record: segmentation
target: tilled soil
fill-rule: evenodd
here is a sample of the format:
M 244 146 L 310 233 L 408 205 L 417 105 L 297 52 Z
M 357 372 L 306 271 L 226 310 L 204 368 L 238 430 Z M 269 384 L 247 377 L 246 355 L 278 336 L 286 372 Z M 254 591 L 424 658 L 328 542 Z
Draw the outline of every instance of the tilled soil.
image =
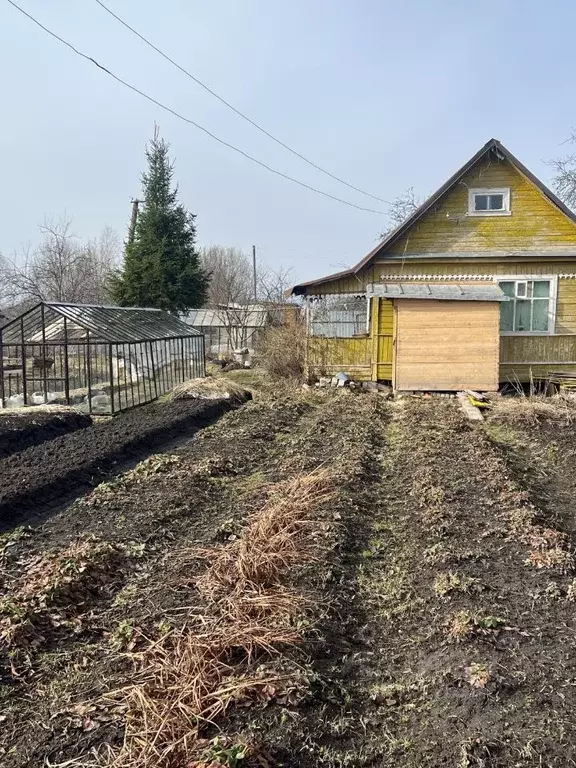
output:
M 393 421 L 385 429 L 379 481 L 372 484 L 371 529 L 356 557 L 351 557 L 344 572 L 340 619 L 333 627 L 331 663 L 323 672 L 323 690 L 309 711 L 303 713 L 286 765 L 445 767 L 575 766 L 576 704 L 576 623 L 573 548 L 574 510 L 567 505 L 567 465 L 574 469 L 574 427 L 542 425 L 514 431 L 470 426 L 451 402 L 410 400 L 396 404 Z M 543 464 L 542 452 L 552 457 L 562 444 L 567 452 L 555 473 Z M 535 481 L 529 465 L 540 468 Z M 554 432 L 556 449 L 549 447 Z
M 34 446 L 0 460 L 0 530 L 39 519 L 54 512 L 51 502 L 68 493 L 77 493 L 96 483 L 121 463 L 148 455 L 156 446 L 160 446 L 180 435 L 190 435 L 213 421 L 229 408 L 226 401 L 181 400 L 165 403 L 155 403 L 123 413 L 115 418 L 99 422 L 81 431 L 63 435 L 41 445 Z
M 0 459 L 53 439 L 64 434 L 88 427 L 93 423 L 91 417 L 85 414 L 71 410 L 51 411 L 31 408 L 24 411 L 12 413 L 8 410 L 0 413 Z
M 405 768 L 563 768 L 575 765 L 576 691 L 576 584 L 573 555 L 576 426 L 543 420 L 509 425 L 494 419 L 471 426 L 452 401 L 409 398 L 388 404 L 377 395 L 313 392 L 258 399 L 227 415 L 169 452 L 156 455 L 103 484 L 32 531 L 20 529 L 0 542 L 1 598 L 11 600 L 50 557 L 66 561 L 80 539 L 94 555 L 74 578 L 72 595 L 60 583 L 55 617 L 36 601 L 29 644 L 11 648 L 2 665 L 0 755 L 7 768 L 42 765 L 95 765 L 92 752 L 123 741 L 123 714 L 95 704 L 102 695 L 130 683 L 126 651 L 137 652 L 132 640 L 134 628 L 150 632 L 177 625 L 200 608 L 193 578 L 203 566 L 187 564 L 183 575 L 180 555 L 200 546 L 204 553 L 235 536 L 248 515 L 260 507 L 272 483 L 326 466 L 333 473 L 335 494 L 330 511 L 337 533 L 327 556 L 306 572 L 304 585 L 313 599 L 318 629 L 310 634 L 307 660 L 288 647 L 276 664 L 298 661 L 301 681 L 297 697 L 244 702 L 204 734 L 228 744 L 262 744 L 261 758 L 236 762 L 245 768 L 284 766 L 288 768 L 390 766 Z
M 211 546 L 232 534 L 240 522 L 261 503 L 269 483 L 340 460 L 341 455 L 363 453 L 366 425 L 351 411 L 348 397 L 284 398 L 250 403 L 227 415 L 170 453 L 154 456 L 95 490 L 32 531 L 20 529 L 12 539 L 6 539 L 3 558 L 4 594 L 9 599 L 42 557 L 68 552 L 78 539 L 111 542 L 123 548 L 124 555 L 115 554 L 114 567 L 98 566 L 108 574 L 104 586 L 83 586 L 77 602 L 60 606 L 56 626 L 51 625 L 43 614 L 33 619 L 44 631 L 32 644 L 5 658 L 0 698 L 8 715 L 3 732 L 4 766 L 40 765 L 46 757 L 53 764 L 83 755 L 91 746 L 117 743 L 122 737 L 121 725 L 108 715 L 91 716 L 89 728 L 77 714 L 77 704 L 126 683 L 126 669 L 117 650 L 130 627 L 177 620 L 184 606 L 190 607 L 197 598 L 189 585 L 191 572 L 183 585 L 176 560 L 166 556 L 194 547 Z M 368 417 L 373 413 L 366 396 L 361 409 Z

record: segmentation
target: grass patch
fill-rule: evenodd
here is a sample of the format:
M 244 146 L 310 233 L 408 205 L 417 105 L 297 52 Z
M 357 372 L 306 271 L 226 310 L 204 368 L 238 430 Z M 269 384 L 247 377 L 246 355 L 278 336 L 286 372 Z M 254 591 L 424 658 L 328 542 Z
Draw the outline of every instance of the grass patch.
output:
M 565 425 L 572 424 L 576 419 L 576 403 L 559 397 L 530 396 L 532 397 L 499 397 L 490 402 L 492 406 L 487 418 L 489 422 L 495 422 L 512 426 L 531 426 L 546 422 L 552 422 Z
M 434 592 L 440 597 L 444 597 L 453 592 L 459 592 L 468 593 L 477 583 L 477 579 L 471 578 L 452 571 L 441 573 L 435 578 L 434 585 Z
M 253 368 L 249 369 L 238 369 L 219 374 L 222 378 L 233 382 L 248 389 L 254 389 L 258 390 L 270 386 L 269 377 L 266 371 L 260 368 Z
M 258 470 L 242 478 L 237 481 L 237 488 L 239 493 L 254 493 L 263 487 L 267 482 L 266 474 L 262 470 Z
M 466 610 L 462 610 L 453 615 L 446 624 L 447 634 L 450 640 L 458 642 L 479 634 L 484 635 L 489 635 L 506 625 L 506 620 L 499 616 L 489 614 L 475 613 Z

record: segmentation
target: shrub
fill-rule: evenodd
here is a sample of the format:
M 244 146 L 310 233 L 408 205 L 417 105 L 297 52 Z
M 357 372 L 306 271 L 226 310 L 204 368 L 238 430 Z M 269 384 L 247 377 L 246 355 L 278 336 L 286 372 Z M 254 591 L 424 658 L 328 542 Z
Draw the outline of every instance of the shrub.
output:
M 304 324 L 295 319 L 280 326 L 271 326 L 265 329 L 260 342 L 259 350 L 264 366 L 272 378 L 295 380 L 303 379 L 305 364 L 306 340 L 306 330 Z

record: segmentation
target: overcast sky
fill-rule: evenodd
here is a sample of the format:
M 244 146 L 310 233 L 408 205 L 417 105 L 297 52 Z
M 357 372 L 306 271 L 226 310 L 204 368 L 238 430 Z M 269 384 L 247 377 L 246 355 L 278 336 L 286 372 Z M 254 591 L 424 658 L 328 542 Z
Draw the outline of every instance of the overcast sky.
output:
M 159 47 L 267 129 L 327 170 L 386 200 L 412 185 L 421 196 L 431 193 L 492 136 L 499 139 L 545 182 L 552 172 L 545 161 L 568 151 L 562 144 L 576 123 L 574 49 L 576 5 L 572 0 L 475 0 L 291 0 L 107 0 L 107 4 Z M 131 197 L 139 194 L 145 144 L 156 120 L 171 146 L 182 200 L 197 216 L 198 241 L 248 248 L 255 242 L 263 260 L 273 266 L 293 266 L 295 280 L 311 278 L 355 263 L 373 247 L 386 217 L 349 208 L 277 178 L 131 92 L 45 34 L 6 2 L 0 0 L 1 123 L 0 252 L 9 255 L 25 242 L 38 242 L 38 225 L 48 216 L 71 215 L 77 235 L 92 237 L 108 224 L 125 236 Z M 307 183 L 362 206 L 386 210 L 386 206 L 349 189 L 319 173 L 263 136 L 157 55 L 90 0 L 17 0 L 29 13 L 121 77 L 267 163 Z

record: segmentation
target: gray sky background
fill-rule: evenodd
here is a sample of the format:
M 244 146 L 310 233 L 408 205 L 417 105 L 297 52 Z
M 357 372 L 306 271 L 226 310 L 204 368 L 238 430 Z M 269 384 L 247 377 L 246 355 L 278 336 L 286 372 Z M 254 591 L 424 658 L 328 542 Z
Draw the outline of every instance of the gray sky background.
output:
M 153 42 L 240 109 L 303 154 L 351 183 L 388 200 L 412 185 L 421 196 L 431 193 L 491 136 L 500 139 L 545 182 L 552 173 L 545 161 L 571 150 L 562 144 L 576 123 L 574 48 L 576 5 L 572 0 L 481 0 L 403 0 L 293 0 L 289 3 L 272 0 L 108 0 L 107 4 Z M 248 248 L 255 242 L 262 259 L 272 266 L 293 266 L 294 279 L 312 278 L 357 262 L 374 244 L 387 219 L 332 202 L 268 173 L 132 93 L 46 35 L 4 1 L 0 0 L 0 160 L 0 252 L 9 255 L 24 243 L 39 241 L 38 225 L 48 216 L 71 215 L 77 235 L 92 238 L 107 224 L 125 236 L 131 197 L 139 193 L 145 146 L 157 121 L 172 149 L 182 201 L 197 214 L 198 241 Z M 267 139 L 158 56 L 90 0 L 18 0 L 26 11 L 120 76 L 272 166 L 328 192 L 370 208 L 386 207 L 327 178 Z

